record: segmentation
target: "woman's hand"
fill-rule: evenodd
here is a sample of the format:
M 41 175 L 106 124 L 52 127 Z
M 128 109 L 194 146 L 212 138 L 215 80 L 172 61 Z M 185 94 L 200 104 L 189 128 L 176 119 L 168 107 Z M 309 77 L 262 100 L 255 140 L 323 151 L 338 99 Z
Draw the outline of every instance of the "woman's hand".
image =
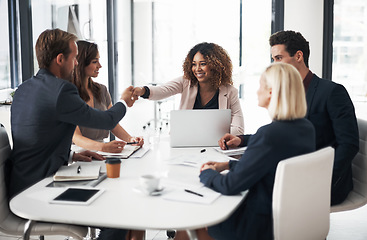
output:
M 133 94 L 136 99 L 141 96 L 144 95 L 145 91 L 145 88 L 143 87 L 135 87 L 133 90 Z
M 207 169 L 212 169 L 218 172 L 223 172 L 221 171 L 228 170 L 229 168 L 229 162 L 208 162 L 204 164 L 203 164 L 200 171 L 203 171 Z
M 74 153 L 73 158 L 72 156 L 72 161 L 76 162 L 77 161 L 90 162 L 93 160 L 91 159 L 100 160 L 105 160 L 105 158 L 101 155 L 91 151 L 87 150 L 79 153 Z
M 108 142 L 103 144 L 102 149 L 103 152 L 116 153 L 120 153 L 123 149 L 127 142 L 123 141 L 113 140 L 115 141 Z
M 218 141 L 218 143 L 219 147 L 223 150 L 226 150 L 230 148 L 234 148 L 238 147 L 241 143 L 241 139 L 238 137 L 234 135 L 227 133 Z
M 137 142 L 137 144 L 133 144 L 133 145 L 138 146 L 143 146 L 144 144 L 144 138 L 142 137 L 131 137 L 129 141 L 130 142 Z

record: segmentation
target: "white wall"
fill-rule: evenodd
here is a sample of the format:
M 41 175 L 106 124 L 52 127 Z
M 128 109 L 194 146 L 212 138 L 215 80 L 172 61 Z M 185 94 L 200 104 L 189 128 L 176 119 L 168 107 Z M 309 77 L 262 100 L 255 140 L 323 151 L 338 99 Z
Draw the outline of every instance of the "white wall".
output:
M 284 29 L 287 30 L 293 30 L 301 33 L 310 43 L 310 56 L 309 63 L 311 71 L 321 77 L 322 75 L 322 58 L 323 36 L 323 21 L 324 1 L 318 0 L 285 0 Z

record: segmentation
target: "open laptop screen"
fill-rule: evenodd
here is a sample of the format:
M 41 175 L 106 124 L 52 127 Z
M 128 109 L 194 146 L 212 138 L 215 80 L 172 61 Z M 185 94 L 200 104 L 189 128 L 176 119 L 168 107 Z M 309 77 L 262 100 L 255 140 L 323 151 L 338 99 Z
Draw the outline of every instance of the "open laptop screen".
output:
M 226 133 L 230 133 L 231 115 L 231 109 L 207 109 L 205 110 L 175 110 L 171 111 L 170 122 L 170 143 L 171 147 L 186 147 L 209 146 L 218 146 L 218 140 Z

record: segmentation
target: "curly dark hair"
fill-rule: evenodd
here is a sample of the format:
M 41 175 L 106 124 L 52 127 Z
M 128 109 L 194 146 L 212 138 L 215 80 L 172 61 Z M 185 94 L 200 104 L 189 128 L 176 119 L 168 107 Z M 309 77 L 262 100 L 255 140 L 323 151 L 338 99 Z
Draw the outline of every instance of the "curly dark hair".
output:
M 86 102 L 90 100 L 90 98 L 87 90 L 85 87 L 85 81 L 89 81 L 88 82 L 88 86 L 91 90 L 94 97 L 99 101 L 101 100 L 101 95 L 100 91 L 101 89 L 100 84 L 95 82 L 90 78 L 86 80 L 85 75 L 85 68 L 90 64 L 93 59 L 95 59 L 98 53 L 98 48 L 97 44 L 81 40 L 77 42 L 78 49 L 78 53 L 77 58 L 78 64 L 74 70 L 74 75 L 72 83 L 76 85 L 78 89 L 80 97 Z
M 303 37 L 301 33 L 289 30 L 287 31 L 280 31 L 275 33 L 271 35 L 269 39 L 269 43 L 271 47 L 275 45 L 284 44 L 285 46 L 285 50 L 289 53 L 291 57 L 293 57 L 295 53 L 299 50 L 303 52 L 303 56 L 304 60 L 306 66 L 309 67 L 309 59 L 310 53 L 309 42 Z
M 232 85 L 232 62 L 227 52 L 220 46 L 216 44 L 212 43 L 203 42 L 196 45 L 190 50 L 184 61 L 183 66 L 184 77 L 189 80 L 190 80 L 191 86 L 197 85 L 198 81 L 194 74 L 192 70 L 192 65 L 193 59 L 196 53 L 200 52 L 203 56 L 206 61 L 211 73 L 212 79 L 211 77 L 213 88 L 218 89 L 222 85 Z
M 76 41 L 77 37 L 73 34 L 64 31 L 56 28 L 57 29 L 48 29 L 41 33 L 37 40 L 35 47 L 36 55 L 39 66 L 39 68 L 43 68 L 47 69 L 50 67 L 52 60 L 58 56 L 59 54 L 63 54 L 67 59 L 71 52 L 70 45 L 70 41 Z

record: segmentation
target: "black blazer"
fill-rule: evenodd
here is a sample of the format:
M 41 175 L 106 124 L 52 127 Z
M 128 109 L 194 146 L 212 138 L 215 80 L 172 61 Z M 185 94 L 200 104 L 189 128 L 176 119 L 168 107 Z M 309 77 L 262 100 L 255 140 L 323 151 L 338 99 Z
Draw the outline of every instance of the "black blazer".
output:
M 307 106 L 308 108 L 306 118 L 312 122 L 315 128 L 316 134 L 316 150 L 329 146 L 335 147 L 335 155 L 333 171 L 331 201 L 332 205 L 342 202 L 353 188 L 351 162 L 355 156 L 359 149 L 359 136 L 357 122 L 353 104 L 345 88 L 341 85 L 331 81 L 320 78 L 314 74 L 306 93 Z
M 9 195 L 12 196 L 40 180 L 55 173 L 60 166 L 68 162 L 72 138 L 76 125 L 112 130 L 125 114 L 126 110 L 124 104 L 120 103 L 115 104 L 111 109 L 104 112 L 90 107 L 80 98 L 76 87 L 70 82 L 57 78 L 46 69 L 41 69 L 35 76 L 21 84 L 15 93 L 14 100 L 11 107 L 11 126 L 13 141 L 13 149 L 10 158 L 7 162 L 7 168 L 10 169 L 10 180 Z
M 230 161 L 230 170 L 225 176 L 219 173 L 210 169 L 201 172 L 200 179 L 206 186 L 226 195 L 233 195 L 238 194 L 243 191 L 249 189 L 249 192 L 245 200 L 237 210 L 226 220 L 219 224 L 209 228 L 209 233 L 216 239 L 244 239 L 248 240 L 273 239 L 272 208 L 272 194 L 277 164 L 284 159 L 311 152 L 315 150 L 315 135 L 314 128 L 308 120 L 303 118 L 291 121 L 275 121 L 258 129 L 258 131 L 248 139 L 247 148 L 239 161 Z

